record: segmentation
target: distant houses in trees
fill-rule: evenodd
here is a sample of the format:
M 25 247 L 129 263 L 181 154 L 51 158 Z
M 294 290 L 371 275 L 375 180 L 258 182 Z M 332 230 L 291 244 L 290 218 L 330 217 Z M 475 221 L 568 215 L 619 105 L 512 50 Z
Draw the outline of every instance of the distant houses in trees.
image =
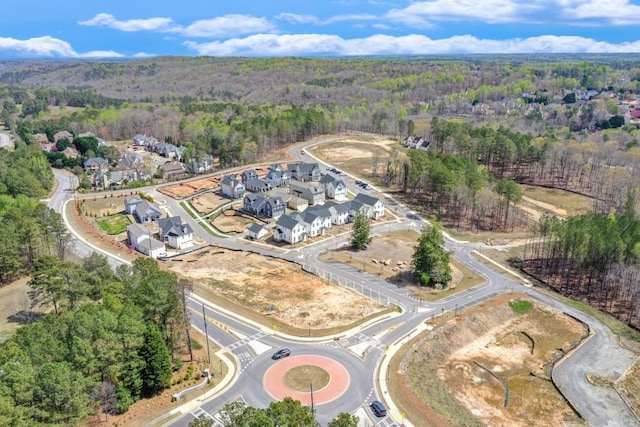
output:
M 412 135 L 405 138 L 403 142 L 404 146 L 411 149 L 419 149 L 427 151 L 430 147 L 430 142 L 421 136 Z

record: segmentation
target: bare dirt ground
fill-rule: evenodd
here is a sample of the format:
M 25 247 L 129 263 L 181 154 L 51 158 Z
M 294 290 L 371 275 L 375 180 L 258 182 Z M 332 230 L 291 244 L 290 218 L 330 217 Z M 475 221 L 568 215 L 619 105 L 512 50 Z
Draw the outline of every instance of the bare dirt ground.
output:
M 533 307 L 527 314 L 516 314 L 508 304 L 508 300 L 527 299 L 522 295 L 505 295 L 474 309 L 465 312 L 424 337 L 410 348 L 399 366 L 399 381 L 406 382 L 405 392 L 410 391 L 407 397 L 399 396 L 399 401 L 420 399 L 441 418 L 455 425 L 525 426 L 533 425 L 561 425 L 580 421 L 551 383 L 549 375 L 551 364 L 578 343 L 587 332 L 583 325 L 562 313 L 532 301 Z M 504 408 L 505 388 L 479 364 L 504 380 L 509 388 L 509 406 Z
M 26 321 L 31 314 L 37 315 L 45 312 L 41 307 L 32 307 L 32 301 L 29 295 L 31 289 L 28 285 L 30 278 L 25 277 L 0 287 L 0 342 L 4 342 L 8 338 Z
M 313 154 L 326 161 L 338 167 L 364 178 L 371 176 L 375 172 L 379 172 L 381 167 L 385 164 L 390 155 L 393 150 L 392 146 L 397 145 L 397 141 L 387 138 L 375 136 L 369 136 L 366 138 L 346 138 L 337 142 L 330 143 L 314 147 L 311 150 Z
M 366 249 L 361 251 L 356 251 L 346 248 L 327 252 L 321 256 L 322 259 L 343 262 L 370 273 L 375 274 L 410 290 L 414 296 L 422 299 L 431 300 L 447 296 L 483 282 L 482 278 L 472 271 L 456 263 L 451 263 L 453 279 L 445 290 L 434 289 L 417 286 L 410 272 L 410 265 L 419 234 L 414 231 L 407 230 L 384 234 L 374 237 Z
M 223 233 L 241 233 L 245 231 L 249 224 L 256 222 L 264 223 L 264 221 L 258 219 L 239 210 L 233 209 L 226 209 L 215 217 L 211 222 L 212 225 Z
M 201 179 L 163 187 L 157 190 L 175 199 L 182 199 L 193 195 L 205 189 L 212 189 L 218 187 L 221 176 L 210 177 Z
M 201 214 L 207 214 L 214 211 L 214 210 L 223 205 L 230 202 L 231 200 L 215 192 L 207 192 L 200 196 L 194 197 L 190 202 L 193 207 Z
M 212 247 L 175 259 L 166 264 L 167 268 L 182 277 L 190 279 L 202 286 L 206 286 L 212 292 L 223 296 L 239 304 L 263 315 L 267 315 L 293 327 L 297 327 L 301 324 L 316 329 L 329 329 L 351 323 L 382 310 L 384 307 L 345 288 L 329 283 L 317 277 L 302 271 L 299 266 L 285 261 L 249 253 L 226 250 L 219 248 Z

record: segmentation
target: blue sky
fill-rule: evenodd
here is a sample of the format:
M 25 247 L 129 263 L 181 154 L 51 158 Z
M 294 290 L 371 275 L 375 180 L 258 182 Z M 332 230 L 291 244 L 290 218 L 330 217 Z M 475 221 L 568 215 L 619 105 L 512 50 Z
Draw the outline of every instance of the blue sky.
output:
M 402 54 L 531 53 L 640 52 L 640 0 L 294 0 L 183 0 L 179 1 L 111 0 L 96 2 L 84 0 L 4 0 L 0 21 L 0 58 L 127 58 L 163 55 L 256 56 L 379 55 Z

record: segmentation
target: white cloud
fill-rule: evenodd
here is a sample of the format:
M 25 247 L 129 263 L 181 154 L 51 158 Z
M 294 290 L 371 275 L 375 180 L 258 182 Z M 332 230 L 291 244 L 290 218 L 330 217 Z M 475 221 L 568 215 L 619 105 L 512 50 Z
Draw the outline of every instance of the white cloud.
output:
M 133 55 L 134 58 L 144 58 L 157 56 L 158 55 L 154 54 L 143 52 L 139 52 Z
M 23 56 L 44 57 L 81 58 L 97 58 L 120 57 L 124 56 L 112 50 L 99 50 L 81 53 L 75 51 L 68 42 L 49 36 L 43 36 L 24 40 L 20 40 L 12 38 L 6 38 L 0 37 L 0 52 L 7 52 Z
M 560 0 L 560 4 L 564 6 L 563 13 L 564 19 L 575 20 L 589 20 L 597 22 L 606 22 L 613 25 L 637 25 L 640 20 L 640 6 L 631 3 L 627 0 L 609 0 L 605 1 L 597 0 L 590 0 L 564 1 Z
M 175 31 L 179 30 L 179 26 L 176 25 L 171 18 L 157 17 L 142 19 L 134 19 L 122 21 L 116 19 L 113 15 L 105 13 L 101 13 L 89 20 L 77 22 L 79 25 L 90 26 L 107 27 L 126 32 L 149 31 L 156 31 L 160 32 Z
M 506 40 L 479 39 L 469 34 L 434 40 L 425 36 L 416 34 L 398 37 L 381 34 L 359 39 L 344 39 L 336 35 L 320 34 L 292 34 L 288 35 L 266 34 L 259 34 L 247 37 L 205 43 L 185 42 L 186 46 L 200 55 L 223 56 L 241 55 L 256 56 L 319 55 L 354 55 L 415 54 L 498 53 L 575 53 L 636 52 L 640 51 L 640 40 L 633 42 L 614 44 L 583 37 L 547 35 L 522 39 L 518 38 Z
M 263 32 L 270 31 L 275 28 L 273 24 L 266 19 L 247 15 L 232 14 L 230 15 L 221 16 L 206 20 L 199 20 L 194 22 L 182 30 L 181 34 L 191 37 L 221 37 Z
M 404 9 L 393 9 L 386 13 L 386 18 L 393 21 L 416 27 L 427 25 L 432 26 L 434 21 L 466 21 L 471 20 L 492 23 L 506 23 L 518 21 L 540 7 L 533 2 L 523 2 L 516 0 L 433 0 L 412 3 Z
M 476 21 L 492 24 L 515 23 L 519 22 L 532 24 L 551 23 L 557 23 L 577 25 L 636 25 L 640 20 L 640 6 L 632 3 L 628 0 L 485 0 L 481 1 L 473 0 L 430 0 L 412 2 L 407 7 L 388 10 L 384 18 L 416 28 L 427 27 L 433 27 L 435 22 L 452 21 Z
M 318 23 L 319 19 L 312 15 L 306 15 L 291 13 L 281 13 L 275 17 L 276 19 L 283 20 L 291 23 L 300 24 Z

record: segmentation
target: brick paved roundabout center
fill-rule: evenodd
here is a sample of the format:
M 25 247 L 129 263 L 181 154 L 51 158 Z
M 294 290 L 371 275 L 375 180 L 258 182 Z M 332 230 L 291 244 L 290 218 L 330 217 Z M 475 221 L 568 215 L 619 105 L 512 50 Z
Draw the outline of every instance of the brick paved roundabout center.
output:
M 312 375 L 317 383 L 313 385 L 313 399 L 314 405 L 319 405 L 333 401 L 346 392 L 350 383 L 350 375 L 344 366 L 332 359 L 327 357 L 314 355 L 298 355 L 276 361 L 265 373 L 263 383 L 265 389 L 274 399 L 279 400 L 289 397 L 299 401 L 304 405 L 310 405 L 311 401 L 310 382 L 305 380 L 305 374 Z

